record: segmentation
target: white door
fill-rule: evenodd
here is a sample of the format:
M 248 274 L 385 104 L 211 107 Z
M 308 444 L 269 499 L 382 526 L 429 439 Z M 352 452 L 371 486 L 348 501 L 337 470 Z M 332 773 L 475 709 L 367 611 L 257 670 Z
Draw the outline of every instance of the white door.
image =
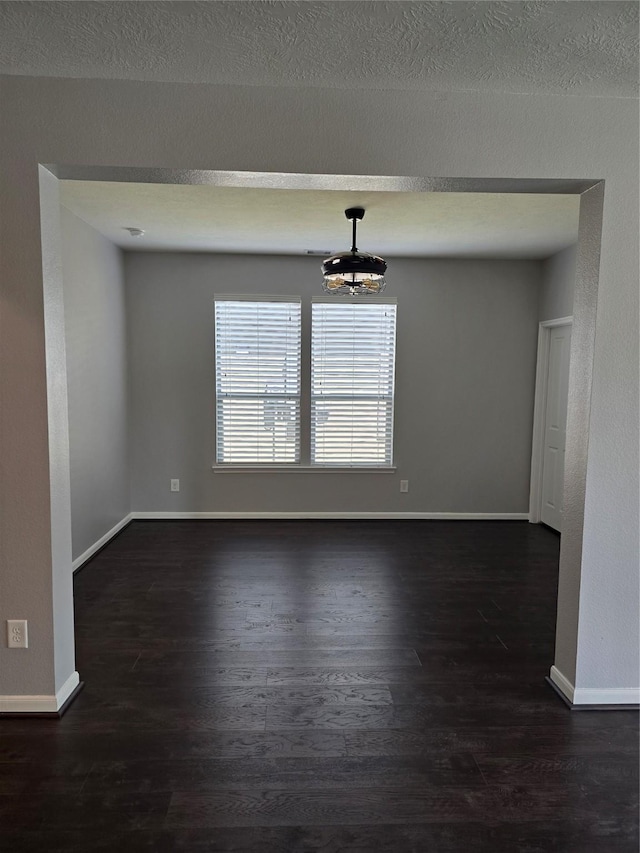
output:
M 571 325 L 563 325 L 550 329 L 547 389 L 545 405 L 543 463 L 540 520 L 561 533 L 562 527 L 562 519 L 564 483 L 564 461 L 566 437 L 566 423 L 571 333 Z

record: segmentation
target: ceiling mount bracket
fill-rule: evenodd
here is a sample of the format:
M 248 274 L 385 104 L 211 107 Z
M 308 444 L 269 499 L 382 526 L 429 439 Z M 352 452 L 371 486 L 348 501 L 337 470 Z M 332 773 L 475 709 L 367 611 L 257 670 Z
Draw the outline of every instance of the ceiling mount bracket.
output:
M 359 221 L 363 219 L 365 213 L 365 209 L 361 207 L 353 207 L 345 210 L 345 217 L 349 220 L 355 220 Z

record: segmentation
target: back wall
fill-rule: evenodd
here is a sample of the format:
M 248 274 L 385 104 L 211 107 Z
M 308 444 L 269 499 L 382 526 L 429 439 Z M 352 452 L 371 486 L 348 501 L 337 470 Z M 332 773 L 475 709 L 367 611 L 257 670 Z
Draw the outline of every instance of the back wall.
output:
M 389 259 L 388 294 L 398 298 L 394 473 L 227 473 L 214 473 L 215 445 L 213 301 L 216 294 L 302 295 L 303 304 L 303 355 L 309 351 L 310 304 L 312 295 L 321 294 L 320 259 L 303 257 L 127 252 L 125 256 L 128 326 L 132 510 L 139 512 L 314 512 L 339 513 L 377 512 L 526 513 L 528 509 L 538 304 L 541 264 L 535 261 Z M 180 478 L 181 492 L 170 493 L 170 478 Z M 409 479 L 409 493 L 400 494 L 399 479 Z

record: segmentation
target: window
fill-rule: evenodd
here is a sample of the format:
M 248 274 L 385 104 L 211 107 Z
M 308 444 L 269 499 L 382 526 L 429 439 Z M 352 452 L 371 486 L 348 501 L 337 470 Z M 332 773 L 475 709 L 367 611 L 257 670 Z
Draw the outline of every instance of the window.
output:
M 392 465 L 393 408 L 394 396 L 396 305 L 391 301 L 383 301 L 378 298 L 370 302 L 360 299 L 356 302 L 346 302 L 335 297 L 315 299 L 312 306 L 311 407 L 311 461 L 312 465 L 345 467 L 370 466 L 388 467 Z
M 257 298 L 220 297 L 215 299 L 216 397 L 216 458 L 218 463 L 298 463 L 300 459 L 300 386 L 301 308 L 300 301 L 275 297 Z
M 317 297 L 312 302 L 310 361 L 306 363 L 304 430 L 301 437 L 301 302 L 291 297 L 229 297 L 215 298 L 216 410 L 216 463 L 222 467 L 280 465 L 293 470 L 341 468 L 391 468 L 393 461 L 393 439 L 396 305 L 394 299 L 372 298 Z M 305 338 L 305 352 L 310 342 Z

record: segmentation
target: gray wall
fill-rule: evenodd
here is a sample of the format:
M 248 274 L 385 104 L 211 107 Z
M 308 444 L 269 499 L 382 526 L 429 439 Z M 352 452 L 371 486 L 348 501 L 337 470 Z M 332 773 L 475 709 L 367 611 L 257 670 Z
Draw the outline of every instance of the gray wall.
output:
M 130 512 L 127 405 L 126 327 L 122 253 L 119 249 L 74 214 L 61 207 L 63 283 L 68 389 L 72 532 L 73 559 L 77 558 Z
M 388 293 L 398 298 L 395 440 L 396 473 L 212 473 L 215 458 L 213 308 L 214 293 L 296 294 L 303 297 L 303 353 L 309 351 L 309 315 L 312 294 L 321 295 L 319 260 L 312 258 L 126 252 L 125 257 L 128 308 L 131 391 L 132 507 L 137 511 L 479 512 L 528 512 L 528 500 L 540 263 L 526 261 L 390 260 Z M 170 493 L 170 478 L 180 478 L 181 493 Z M 399 494 L 399 478 L 409 479 L 409 494 Z
M 556 319 L 571 316 L 573 312 L 574 284 L 575 282 L 577 246 L 573 245 L 549 257 L 542 262 L 542 274 L 540 292 L 538 320 L 542 321 Z

